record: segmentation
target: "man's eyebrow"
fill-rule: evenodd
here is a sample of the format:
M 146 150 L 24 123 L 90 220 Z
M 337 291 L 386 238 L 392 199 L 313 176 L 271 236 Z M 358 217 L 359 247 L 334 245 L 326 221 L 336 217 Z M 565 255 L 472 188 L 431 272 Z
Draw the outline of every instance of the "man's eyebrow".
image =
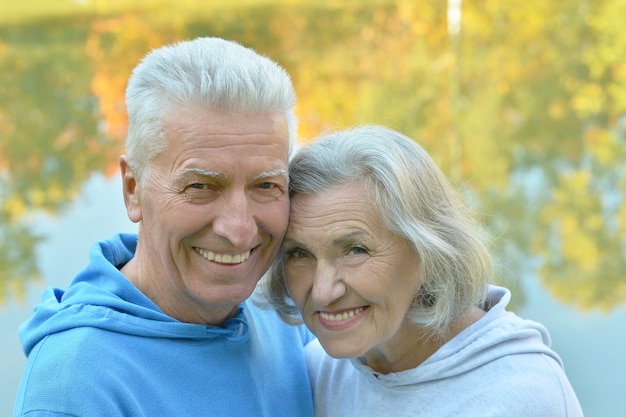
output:
M 256 181 L 265 179 L 269 178 L 273 178 L 282 176 L 286 178 L 288 178 L 288 174 L 286 170 L 280 169 L 272 171 L 266 172 L 264 172 L 259 174 L 254 177 L 253 180 Z
M 213 171 L 200 168 L 193 167 L 189 167 L 184 169 L 181 173 L 181 177 L 187 174 L 193 174 L 215 179 L 220 180 L 226 180 L 227 176 L 224 172 L 218 171 Z M 288 179 L 288 174 L 286 170 L 282 169 L 277 169 L 279 170 L 275 170 L 261 173 L 253 177 L 252 180 L 255 181 L 278 177 L 284 177 Z
M 181 172 L 181 176 L 183 176 L 190 173 L 216 179 L 225 180 L 227 177 L 225 173 L 218 171 L 205 170 L 200 168 L 190 167 L 191 168 L 186 168 Z

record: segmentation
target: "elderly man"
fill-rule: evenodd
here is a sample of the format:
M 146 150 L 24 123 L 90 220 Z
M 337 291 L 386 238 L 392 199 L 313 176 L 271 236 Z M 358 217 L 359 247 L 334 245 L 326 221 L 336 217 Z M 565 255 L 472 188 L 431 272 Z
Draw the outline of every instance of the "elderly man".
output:
M 303 328 L 284 325 L 273 312 L 260 310 L 247 300 L 276 255 L 287 226 L 289 209 L 287 165 L 297 126 L 293 110 L 295 96 L 289 76 L 276 63 L 237 43 L 215 38 L 200 38 L 160 48 L 147 55 L 131 74 L 126 96 L 129 119 L 127 154 L 120 157 L 124 197 L 129 218 L 140 225 L 138 235 L 120 234 L 92 246 L 89 264 L 74 279 L 67 290 L 47 289 L 33 317 L 20 328 L 20 335 L 28 360 L 14 409 L 14 416 L 195 416 L 312 416 L 311 393 L 302 351 L 312 336 Z

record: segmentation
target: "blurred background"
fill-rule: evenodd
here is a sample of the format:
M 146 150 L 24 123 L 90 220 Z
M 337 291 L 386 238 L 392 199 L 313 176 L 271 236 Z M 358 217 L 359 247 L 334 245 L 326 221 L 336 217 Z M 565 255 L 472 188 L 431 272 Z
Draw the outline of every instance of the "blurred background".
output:
M 513 290 L 513 311 L 547 325 L 587 417 L 623 417 L 626 388 L 626 35 L 626 0 L 395 0 L 265 0 L 213 1 L 199 0 L 0 0 L 0 356 L 0 415 L 9 415 L 25 362 L 16 329 L 30 314 L 45 286 L 64 287 L 86 263 L 89 245 L 116 232 L 137 230 L 126 218 L 116 160 L 123 150 L 126 128 L 124 90 L 131 70 L 146 52 L 163 44 L 198 36 L 218 36 L 236 40 L 278 61 L 291 74 L 299 97 L 297 109 L 303 143 L 323 132 L 357 123 L 381 123 L 408 134 L 425 147 L 456 186 L 462 187 L 497 239 L 495 250 L 501 267 L 494 281 Z

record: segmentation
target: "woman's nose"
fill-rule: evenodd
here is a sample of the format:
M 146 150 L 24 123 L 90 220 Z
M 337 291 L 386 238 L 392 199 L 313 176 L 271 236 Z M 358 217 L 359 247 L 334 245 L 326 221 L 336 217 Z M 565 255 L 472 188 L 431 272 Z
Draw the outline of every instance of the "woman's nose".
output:
M 332 266 L 329 262 L 320 262 L 317 266 L 315 273 L 311 292 L 311 296 L 314 302 L 320 306 L 326 306 L 331 304 L 343 296 L 347 290 L 344 281 L 339 276 L 339 272 L 336 267 Z

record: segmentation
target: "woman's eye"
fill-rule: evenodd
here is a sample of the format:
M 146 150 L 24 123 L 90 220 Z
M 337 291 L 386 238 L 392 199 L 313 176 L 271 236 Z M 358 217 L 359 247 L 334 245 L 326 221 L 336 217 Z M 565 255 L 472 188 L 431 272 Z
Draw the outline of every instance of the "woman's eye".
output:
M 285 250 L 283 251 L 286 258 L 294 258 L 299 259 L 307 257 L 307 254 L 303 251 L 299 249 L 288 249 L 290 250 Z
M 354 255 L 367 254 L 368 252 L 366 248 L 359 246 L 352 246 L 350 247 L 349 247 L 347 252 L 350 254 Z

